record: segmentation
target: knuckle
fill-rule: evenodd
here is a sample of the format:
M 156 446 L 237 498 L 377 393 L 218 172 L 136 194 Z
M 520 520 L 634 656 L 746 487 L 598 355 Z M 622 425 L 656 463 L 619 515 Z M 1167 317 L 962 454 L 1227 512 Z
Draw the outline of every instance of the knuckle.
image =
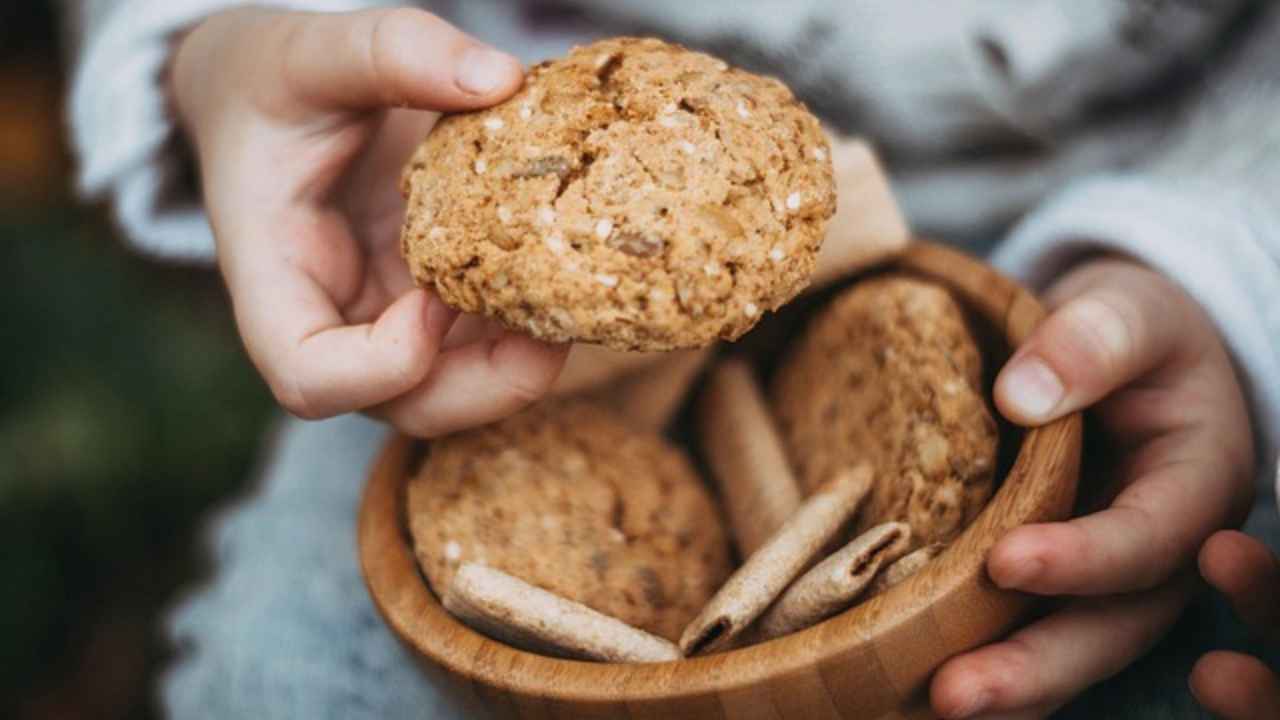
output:
M 1118 499 L 1113 508 L 1120 511 L 1131 544 L 1129 548 L 1117 548 L 1112 551 L 1133 555 L 1133 561 L 1129 562 L 1128 584 L 1132 590 L 1149 589 L 1162 583 L 1192 550 L 1191 543 L 1182 540 L 1174 533 L 1167 531 L 1165 525 L 1157 521 L 1139 498 L 1130 495 L 1125 498 Z
M 1066 336 L 1065 341 L 1075 354 L 1109 374 L 1121 371 L 1130 362 L 1136 342 L 1138 330 L 1130 303 L 1113 294 L 1107 293 L 1098 293 L 1077 299 L 1063 307 L 1059 314 Z
M 426 378 L 433 364 L 433 357 L 422 339 L 411 336 L 393 344 L 394 350 L 390 357 L 390 372 L 396 387 L 406 390 L 419 384 Z
M 363 40 L 365 59 L 368 70 L 370 83 L 380 91 L 384 104 L 394 107 L 399 105 L 403 101 L 394 68 L 394 56 L 388 34 L 395 27 L 411 20 L 413 13 L 409 8 L 396 8 L 379 12 L 374 15 L 369 31 Z
M 545 373 L 514 372 L 506 375 L 506 383 L 510 396 L 522 406 L 527 405 L 543 397 L 550 389 L 554 377 Z
M 1035 704 L 1042 699 L 1043 690 L 1037 683 L 1037 669 L 1039 665 L 1034 649 L 1022 638 L 1015 636 L 1002 643 L 998 651 L 991 654 L 984 669 L 985 685 L 993 700 L 993 705 L 998 708 L 1011 709 Z
M 1051 572 L 1065 572 L 1069 575 L 1074 575 L 1073 570 L 1092 566 L 1099 559 L 1100 552 L 1092 535 L 1084 529 L 1073 523 L 1067 523 L 1062 526 L 1062 532 L 1055 542 L 1048 546 L 1048 556 Z
M 310 420 L 319 419 L 320 415 L 308 400 L 298 383 L 285 381 L 276 381 L 268 384 L 277 402 L 284 410 L 297 417 Z
M 389 107 L 398 107 L 406 104 L 409 95 L 408 78 L 403 53 L 403 42 L 397 43 L 394 38 L 401 28 L 417 26 L 421 27 L 428 33 L 438 33 L 445 24 L 443 20 L 424 10 L 408 7 L 398 7 L 374 12 L 369 29 L 362 41 L 370 81 L 380 94 L 383 103 Z
M 304 20 L 291 16 L 281 16 L 275 20 L 267 30 L 269 41 L 274 41 L 279 49 L 280 75 L 285 86 L 295 87 L 301 84 L 299 78 L 303 77 L 308 62 L 307 53 L 307 46 L 309 26 Z M 261 73 L 254 76 L 266 80 L 271 76 L 267 73 Z
M 537 365 L 514 366 L 507 364 L 501 370 L 508 396 L 516 403 L 523 407 L 545 396 L 550 390 L 557 374 Z
M 321 419 L 325 416 L 307 392 L 298 373 L 291 369 L 296 366 L 287 357 L 282 360 L 277 360 L 274 365 L 264 372 L 270 390 L 277 403 L 286 411 L 299 418 L 307 420 Z

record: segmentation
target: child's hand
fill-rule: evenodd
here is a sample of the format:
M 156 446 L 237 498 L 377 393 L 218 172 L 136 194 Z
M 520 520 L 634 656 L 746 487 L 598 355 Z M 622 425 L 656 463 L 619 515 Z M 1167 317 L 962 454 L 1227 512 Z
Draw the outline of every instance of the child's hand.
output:
M 1049 615 L 999 642 L 949 660 L 936 674 L 931 689 L 932 704 L 944 718 L 990 716 L 1043 717 L 1093 683 L 1119 671 L 1148 649 L 1178 616 L 1197 586 L 1190 565 L 1198 548 L 1212 532 L 1243 520 L 1252 497 L 1253 446 L 1249 419 L 1233 368 L 1213 325 L 1197 304 L 1169 280 L 1142 266 L 1122 259 L 1100 259 L 1084 264 L 1052 287 L 1046 299 L 1053 312 L 1001 372 L 994 391 L 1000 411 L 1015 422 L 1034 426 L 1090 405 L 1120 451 L 1114 470 L 1119 490 L 1107 509 L 1069 521 L 1026 526 L 1009 533 L 990 551 L 987 573 L 1001 587 L 1046 595 L 1080 596 Z
M 346 14 L 287 13 L 245 8 L 212 16 L 181 39 L 169 76 L 173 99 L 198 155 L 206 207 L 217 239 L 218 255 L 248 352 L 284 408 L 310 419 L 362 409 L 386 418 L 403 431 L 426 437 L 495 419 L 518 409 L 550 387 L 564 359 L 564 350 L 500 331 L 474 317 L 460 320 L 432 294 L 415 288 L 397 247 L 404 204 L 398 189 L 400 168 L 437 118 L 434 112 L 480 108 L 501 101 L 518 89 L 523 75 L 517 60 L 480 44 L 429 13 L 415 10 L 374 11 Z
M 1200 551 L 1199 562 L 1201 573 L 1208 582 L 1227 597 L 1240 618 L 1272 641 L 1280 642 L 1280 560 L 1257 540 L 1236 531 L 1222 531 L 1213 535 Z M 1216 716 L 1232 720 L 1244 720 L 1280 718 L 1280 678 L 1257 659 L 1234 652 L 1211 652 L 1200 659 L 1193 670 L 1190 681 L 1192 691 L 1200 703 Z

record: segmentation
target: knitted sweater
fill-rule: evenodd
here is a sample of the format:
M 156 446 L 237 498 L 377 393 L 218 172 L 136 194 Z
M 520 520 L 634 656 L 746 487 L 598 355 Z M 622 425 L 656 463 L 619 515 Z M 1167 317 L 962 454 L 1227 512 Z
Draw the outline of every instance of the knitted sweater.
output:
M 1280 426 L 1280 7 L 1241 0 L 739 0 L 731 5 L 683 0 L 572 0 L 570 14 L 536 2 L 442 0 L 425 5 L 478 36 L 533 62 L 598 34 L 658 33 L 783 77 L 827 121 L 845 131 L 867 135 L 885 152 L 909 220 L 918 231 L 992 254 L 995 264 L 1034 287 L 1043 287 L 1085 252 L 1107 248 L 1137 257 L 1180 283 L 1208 310 L 1231 351 L 1250 402 L 1259 447 L 1261 502 L 1274 503 L 1275 456 Z M 317 424 L 290 423 L 267 464 L 265 488 L 219 522 L 214 534 L 219 577 L 175 616 L 174 633 L 205 646 L 165 684 L 172 707 L 202 707 L 212 716 L 262 715 L 254 707 L 287 717 L 427 714 L 440 700 L 420 683 L 369 611 L 349 544 L 359 474 L 379 434 L 367 420 L 348 418 Z M 212 260 L 212 236 L 177 150 L 179 139 L 159 81 L 173 32 L 234 3 L 230 0 L 84 0 L 69 5 L 71 46 L 76 56 L 69 120 L 84 195 L 109 199 L 127 236 L 142 250 L 177 261 Z M 385 4 L 377 0 L 275 0 L 261 4 L 334 11 Z M 231 613 L 274 618 L 239 634 L 222 631 Z M 339 712 L 314 705 L 337 693 L 346 699 Z M 264 646 L 273 646 L 278 662 L 252 664 Z M 229 686 L 269 705 L 224 697 Z M 317 546 L 315 528 L 342 529 Z

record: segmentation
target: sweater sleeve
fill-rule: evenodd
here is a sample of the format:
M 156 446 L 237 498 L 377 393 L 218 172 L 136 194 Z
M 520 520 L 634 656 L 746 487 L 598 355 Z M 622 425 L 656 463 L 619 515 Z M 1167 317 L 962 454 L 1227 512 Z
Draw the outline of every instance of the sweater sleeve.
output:
M 69 42 L 74 52 L 74 70 L 68 102 L 69 137 L 77 160 L 77 190 L 86 198 L 108 200 L 126 237 L 144 252 L 175 261 L 200 262 L 213 259 L 213 236 L 201 208 L 190 165 L 163 88 L 163 77 L 172 47 L 172 36 L 212 13 L 246 3 L 230 0 L 82 0 L 65 3 Z M 254 4 L 323 11 L 344 11 L 379 5 L 381 0 L 271 0 Z
M 840 0 L 738 0 L 730 13 L 719 4 L 671 0 L 566 0 L 602 17 L 669 35 L 716 52 L 742 64 L 781 76 L 821 115 L 844 131 L 868 135 L 903 159 L 918 159 L 927 164 L 987 142 L 1008 143 L 1010 138 L 1058 139 L 1096 104 L 1130 96 L 1166 76 L 1182 64 L 1198 62 L 1230 22 L 1255 0 L 1206 0 L 1154 3 L 1147 0 Z
M 1084 179 L 1064 189 L 1018 224 L 994 257 L 997 264 L 1041 288 L 1083 254 L 1101 249 L 1126 253 L 1169 275 L 1197 299 L 1213 318 L 1234 358 L 1251 404 L 1263 472 L 1272 477 L 1280 428 L 1280 123 L 1280 10 L 1260 18 L 1249 40 L 1204 79 L 1195 99 L 1161 148 L 1146 162 L 1128 172 Z

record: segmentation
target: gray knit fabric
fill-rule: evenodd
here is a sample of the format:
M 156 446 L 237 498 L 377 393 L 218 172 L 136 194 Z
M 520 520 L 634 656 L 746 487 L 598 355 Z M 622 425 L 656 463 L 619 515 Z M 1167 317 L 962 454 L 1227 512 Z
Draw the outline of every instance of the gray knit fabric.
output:
M 543 28 L 541 4 L 482 0 L 438 0 L 430 5 L 474 33 L 533 60 L 560 52 L 575 40 L 613 32 L 657 32 L 784 77 L 835 127 L 871 136 L 891 161 L 897 191 L 916 229 L 984 251 L 1006 236 L 994 262 L 1027 282 L 1043 287 L 1085 249 L 1104 247 L 1139 256 L 1183 284 L 1210 312 L 1232 350 L 1251 398 L 1260 449 L 1260 498 L 1247 528 L 1280 550 L 1280 531 L 1270 477 L 1280 416 L 1280 111 L 1280 12 L 1273 3 L 1238 0 L 743 0 L 731 3 L 678 0 L 570 0 L 587 15 L 559 27 Z M 364 418 L 347 417 L 316 423 L 286 420 L 266 455 L 258 489 L 219 516 L 211 529 L 212 575 L 174 609 L 167 630 L 181 652 L 161 684 L 163 707 L 179 718 L 462 718 L 428 685 L 376 616 L 360 578 L 355 552 L 355 511 L 364 474 L 383 431 Z M 79 52 L 70 121 L 85 193 L 110 198 L 122 224 L 140 247 L 175 259 L 211 259 L 211 233 L 173 154 L 173 125 L 156 82 L 172 30 L 233 0 L 82 0 Z M 1184 680 L 1195 656 L 1212 647 L 1255 649 L 1219 601 L 1197 605 L 1149 657 L 1075 701 L 1062 715 L 1073 718 L 1200 718 Z M 269 4 L 332 8 L 379 4 L 373 0 L 270 0 Z
M 171 618 L 169 631 L 180 656 L 161 684 L 163 707 L 178 718 L 283 718 L 351 720 L 379 718 L 454 718 L 376 614 L 356 564 L 355 513 L 365 474 L 386 428 L 356 415 L 320 422 L 285 421 L 271 444 L 260 487 L 248 498 L 223 512 L 210 527 L 209 542 L 215 573 L 208 584 L 183 602 Z

